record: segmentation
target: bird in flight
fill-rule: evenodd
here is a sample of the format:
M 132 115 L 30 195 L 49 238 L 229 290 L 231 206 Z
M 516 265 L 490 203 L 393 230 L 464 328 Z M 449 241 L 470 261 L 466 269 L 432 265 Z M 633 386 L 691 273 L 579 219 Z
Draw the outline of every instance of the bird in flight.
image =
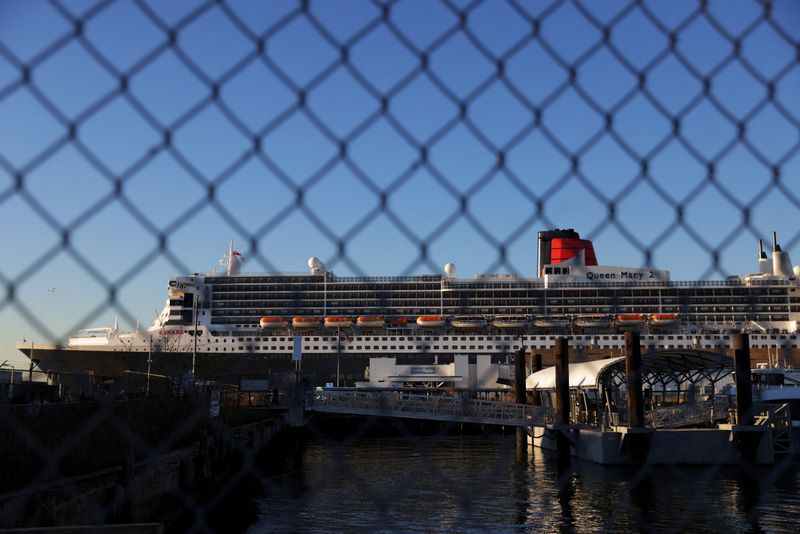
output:
M 56 287 L 51 287 L 53 288 L 48 289 L 48 291 L 50 294 L 54 294 L 56 290 Z

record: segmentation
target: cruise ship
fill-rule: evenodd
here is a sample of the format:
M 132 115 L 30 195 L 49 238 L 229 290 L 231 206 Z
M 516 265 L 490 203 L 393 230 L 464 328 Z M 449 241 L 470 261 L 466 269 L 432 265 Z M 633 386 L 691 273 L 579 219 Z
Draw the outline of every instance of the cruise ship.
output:
M 622 354 L 625 331 L 639 330 L 644 350 L 691 348 L 730 351 L 732 332 L 750 331 L 753 359 L 794 365 L 798 347 L 797 323 L 800 318 L 800 267 L 792 267 L 788 252 L 782 251 L 773 232 L 771 259 L 758 241 L 758 272 L 716 281 L 672 281 L 668 270 L 599 265 L 592 242 L 570 228 L 538 232 L 536 276 L 528 278 L 507 274 L 479 275 L 472 279 L 457 278 L 452 262 L 446 265 L 442 274 L 395 277 L 343 277 L 327 271 L 319 259 L 309 258 L 308 272 L 289 274 L 253 274 L 241 272 L 242 256 L 231 244 L 222 261 L 226 271 L 170 278 L 166 303 L 152 325 L 144 331 L 122 332 L 118 327 L 85 329 L 62 345 L 22 342 L 15 346 L 51 376 L 77 372 L 108 380 L 139 373 L 178 378 L 192 371 L 197 379 L 232 379 L 294 369 L 298 358 L 303 369 L 313 371 L 317 384 L 331 383 L 339 376 L 343 386 L 362 379 L 371 357 L 392 356 L 400 363 L 448 362 L 455 354 L 491 355 L 493 361 L 504 362 L 519 348 L 543 355 L 545 364 L 552 358 L 556 337 L 567 336 L 575 359 L 593 359 Z

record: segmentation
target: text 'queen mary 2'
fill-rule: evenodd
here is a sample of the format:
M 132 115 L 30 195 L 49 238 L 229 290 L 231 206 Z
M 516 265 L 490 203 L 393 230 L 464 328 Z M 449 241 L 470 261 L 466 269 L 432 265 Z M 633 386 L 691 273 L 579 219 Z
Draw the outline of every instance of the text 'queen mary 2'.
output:
M 758 273 L 716 281 L 671 281 L 668 270 L 599 266 L 592 243 L 570 229 L 538 232 L 537 278 L 523 278 L 510 275 L 479 275 L 474 279 L 456 279 L 454 264 L 447 264 L 444 274 L 398 277 L 340 277 L 328 271 L 317 258 L 310 258 L 308 274 L 240 274 L 241 255 L 231 246 L 223 261 L 227 272 L 175 277 L 169 280 L 169 298 L 155 322 L 144 332 L 121 332 L 118 327 L 86 330 L 63 345 L 23 342 L 16 346 L 49 374 L 87 371 L 97 377 L 113 378 L 146 371 L 150 360 L 152 373 L 178 377 L 191 369 L 194 360 L 197 378 L 218 379 L 292 369 L 293 337 L 302 337 L 302 368 L 315 372 L 317 384 L 334 381 L 338 359 L 343 385 L 362 379 L 370 357 L 393 356 L 401 363 L 446 362 L 456 354 L 492 355 L 494 361 L 503 361 L 521 345 L 550 359 L 556 337 L 568 336 L 574 358 L 600 358 L 621 353 L 625 330 L 640 330 L 643 349 L 698 348 L 729 351 L 733 332 L 750 331 L 753 359 L 796 365 L 798 320 L 800 316 L 800 272 L 773 238 L 771 260 L 758 244 Z

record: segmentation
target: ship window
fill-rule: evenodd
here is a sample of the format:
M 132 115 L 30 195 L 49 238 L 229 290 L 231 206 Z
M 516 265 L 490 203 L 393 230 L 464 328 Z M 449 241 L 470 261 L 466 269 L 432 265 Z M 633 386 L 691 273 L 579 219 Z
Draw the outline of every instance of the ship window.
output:
M 244 341 L 244 338 L 238 338 L 239 343 L 240 342 Z
M 382 346 L 382 348 L 381 346 L 382 350 L 387 350 L 387 346 Z
M 461 348 L 463 350 L 465 350 L 467 347 L 464 345 L 462 345 Z
M 439 348 L 439 346 L 438 345 L 434 345 L 433 348 L 434 350 L 438 350 Z
M 356 345 L 355 348 L 356 350 L 360 350 L 363 348 L 360 345 Z
M 469 339 L 469 341 L 474 341 L 475 339 L 475 337 L 474 336 L 470 336 Z
M 251 341 L 254 339 L 250 338 L 246 338 L 246 341 Z
M 461 341 L 465 341 L 468 339 L 465 337 L 461 337 L 461 339 L 460 337 Z
M 479 349 L 484 349 L 484 346 L 483 345 L 479 345 L 478 348 Z
M 223 351 L 227 351 L 227 347 L 223 347 Z
M 387 337 L 382 337 L 381 340 L 383 341 L 387 341 Z
M 396 346 L 390 346 L 391 351 L 392 350 L 396 350 Z

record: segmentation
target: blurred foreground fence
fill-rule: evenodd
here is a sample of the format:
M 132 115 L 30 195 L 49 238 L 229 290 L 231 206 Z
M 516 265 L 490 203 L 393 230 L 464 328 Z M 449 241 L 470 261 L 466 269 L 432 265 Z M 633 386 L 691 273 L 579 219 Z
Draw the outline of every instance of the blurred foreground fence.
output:
M 646 265 L 678 235 L 681 248 L 701 251 L 706 276 L 727 274 L 722 257 L 740 235 L 763 237 L 775 222 L 797 218 L 800 206 L 800 8 L 796 2 L 521 1 L 361 2 L 77 2 L 0 2 L 0 221 L 3 225 L 0 314 L 31 325 L 46 339 L 59 340 L 44 313 L 19 297 L 36 277 L 67 262 L 106 296 L 71 326 L 84 327 L 113 307 L 132 325 L 136 318 L 119 296 L 145 267 L 161 257 L 179 272 L 191 272 L 186 254 L 217 222 L 246 241 L 252 267 L 274 268 L 262 236 L 288 234 L 287 241 L 305 241 L 312 234 L 330 250 L 328 264 L 361 274 L 365 263 L 352 244 L 362 238 L 366 252 L 385 234 L 397 244 L 403 273 L 438 269 L 435 259 L 447 253 L 443 236 L 459 224 L 458 239 L 490 254 L 491 268 L 522 270 L 515 250 L 532 251 L 531 230 L 562 224 L 568 211 L 591 239 L 609 232 L 631 245 Z M 191 413 L 178 414 L 183 405 L 150 411 L 147 403 L 96 413 L 79 404 L 46 413 L 2 416 L 3 471 L 0 485 L 76 474 L 85 439 L 103 440 L 112 456 L 135 441 L 140 453 L 163 452 L 164 445 L 146 438 L 151 425 L 175 425 L 174 445 L 197 441 Z M 203 529 L 207 510 L 191 499 L 182 500 Z M 783 247 L 798 245 L 800 232 L 793 224 Z M 102 468 L 106 457 L 91 455 L 84 468 Z M 134 239 L 100 239 L 108 228 Z M 752 523 L 756 513 L 749 509 L 741 520 Z M 107 427 L 119 434 L 105 442 Z

